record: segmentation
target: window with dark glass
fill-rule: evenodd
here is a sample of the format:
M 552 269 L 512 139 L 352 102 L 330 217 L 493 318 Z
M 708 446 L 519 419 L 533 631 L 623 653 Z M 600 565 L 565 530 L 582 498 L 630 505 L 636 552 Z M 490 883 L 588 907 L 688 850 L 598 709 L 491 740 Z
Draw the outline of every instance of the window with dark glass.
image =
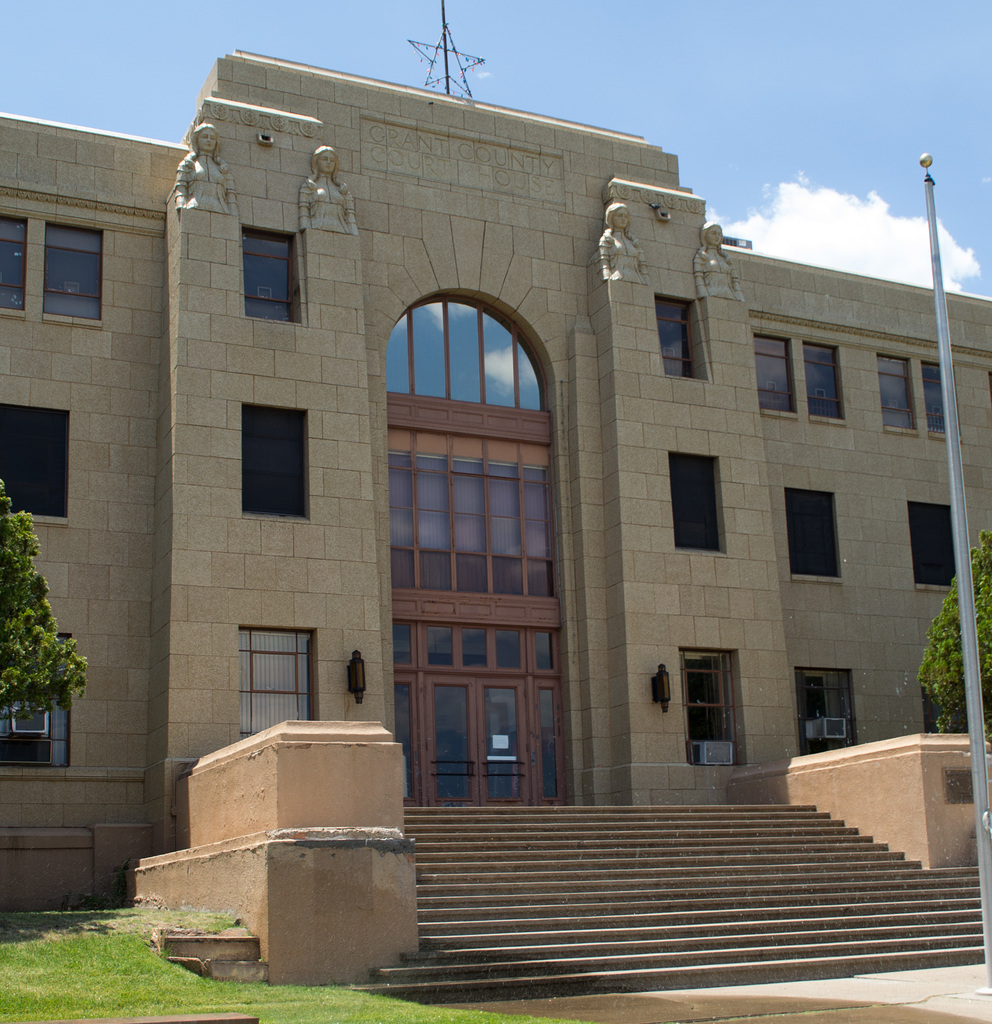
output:
M 292 321 L 293 284 L 292 263 L 292 241 L 290 237 L 246 230 L 243 234 L 243 267 L 245 302 L 245 312 L 246 316 L 284 321 Z
M 838 576 L 833 499 L 832 493 L 792 489 L 785 489 L 785 496 L 791 574 L 798 575 Z
M 730 655 L 725 652 L 686 651 L 680 653 L 684 705 L 686 716 L 687 759 L 690 764 L 733 764 L 735 760 L 734 740 L 735 736 L 733 686 Z
M 45 247 L 45 279 L 44 312 L 99 320 L 101 313 L 102 232 L 50 225 L 46 226 Z
M 908 360 L 878 356 L 877 363 L 883 425 L 912 428 L 914 424 L 910 401 Z
M 399 320 L 391 333 L 387 350 L 387 390 L 391 392 L 530 410 L 541 410 L 541 389 L 538 374 L 515 326 L 496 311 L 482 304 L 450 299 L 438 299 L 414 307 Z
M 295 516 L 304 516 L 306 512 L 306 415 L 303 411 L 244 405 L 242 411 L 242 512 Z
M 795 669 L 799 729 L 800 753 L 805 755 L 839 748 L 856 743 L 850 673 L 846 670 L 826 669 Z
M 24 308 L 24 255 L 26 236 L 26 220 L 0 217 L 0 307 L 20 310 Z
M 940 370 L 939 365 L 923 364 L 921 368 L 922 373 L 923 391 L 926 413 L 928 433 L 944 433 L 944 417 Z
M 754 345 L 757 386 L 760 408 L 764 409 L 794 412 L 792 385 L 789 354 L 789 341 L 755 336 Z
M 245 628 L 239 631 L 241 738 L 247 737 L 284 721 L 305 721 L 310 719 L 310 655 L 311 633 L 303 631 L 283 631 Z
M 715 460 L 707 457 L 669 453 L 670 485 L 675 543 L 676 547 L 712 550 L 719 550 L 719 529 L 716 497 L 715 474 Z
M 63 411 L 0 405 L 0 476 L 14 511 L 27 511 L 35 515 L 66 517 L 67 510 L 68 413 Z
M 803 344 L 803 353 L 809 415 L 837 418 L 842 417 L 838 380 L 837 351 L 833 348 L 809 344 Z
M 28 714 L 16 705 L 11 708 L 5 708 L 0 716 L 0 764 L 46 765 L 55 767 L 69 765 L 69 712 L 55 704 L 52 710 Z M 71 634 L 58 633 L 59 642 L 69 639 Z
M 689 327 L 689 304 L 656 299 L 656 319 L 665 373 L 669 376 L 692 378 L 693 372 Z
M 392 577 L 393 587 L 546 597 L 554 596 L 549 480 L 545 449 L 535 446 L 464 439 L 453 442 L 430 435 L 405 434 L 416 450 L 394 449 L 389 453 Z
M 915 583 L 943 586 L 949 586 L 956 575 L 950 509 L 948 505 L 908 502 L 908 512 Z
M 15 764 L 64 766 L 68 764 L 68 730 L 69 712 L 57 706 L 49 712 L 40 712 L 33 714 L 20 713 L 17 708 L 0 718 L 0 764 Z

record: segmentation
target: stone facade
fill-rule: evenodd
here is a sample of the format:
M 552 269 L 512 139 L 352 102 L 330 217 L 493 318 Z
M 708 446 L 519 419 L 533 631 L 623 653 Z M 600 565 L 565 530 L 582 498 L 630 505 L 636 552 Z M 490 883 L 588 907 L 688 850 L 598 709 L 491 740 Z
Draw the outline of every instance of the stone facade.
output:
M 697 288 L 694 270 L 707 204 L 679 184 L 677 158 L 639 138 L 241 53 L 218 60 L 200 95 L 194 124 L 212 123 L 237 205 L 229 213 L 177 207 L 176 174 L 188 148 L 16 118 L 0 118 L 0 218 L 26 223 L 22 306 L 0 308 L 0 406 L 68 411 L 68 515 L 35 517 L 55 615 L 89 660 L 89 690 L 72 708 L 67 766 L 0 765 L 0 824 L 27 829 L 151 822 L 154 853 L 173 849 L 175 781 L 197 759 L 239 739 L 239 629 L 296 630 L 310 634 L 310 714 L 320 720 L 394 722 L 386 356 L 391 333 L 405 311 L 433 295 L 483 304 L 522 331 L 541 376 L 549 419 L 561 718 L 556 750 L 564 781 L 553 799 L 582 803 L 721 803 L 731 767 L 688 763 L 689 718 L 679 656 L 711 651 L 726 669 L 724 702 L 737 764 L 778 760 L 799 753 L 795 669 L 837 670 L 850 682 L 847 736 L 864 743 L 923 731 L 917 670 L 926 630 L 947 588 L 915 581 L 906 503 L 948 504 L 943 432 L 928 428 L 920 365 L 937 363 L 932 298 L 926 290 L 730 251 L 744 301 Z M 992 495 L 992 304 L 951 295 L 950 315 L 972 531 L 988 526 Z M 306 514 L 294 516 L 242 512 L 242 414 L 245 406 L 305 411 Z M 102 232 L 100 316 L 45 312 L 46 225 Z M 289 240 L 295 289 L 290 323 L 246 315 L 244 228 Z M 837 574 L 792 573 L 785 490 L 832 495 Z M 677 545 L 669 455 L 712 459 L 718 543 Z M 299 228 L 301 189 L 317 146 L 333 145 L 359 233 Z M 601 272 L 605 209 L 625 203 L 644 281 Z M 784 341 L 790 407 L 769 408 L 756 387 L 754 336 Z M 658 342 L 657 297 L 686 310 L 693 376 L 672 375 Z M 883 425 L 878 357 L 905 361 L 909 426 Z M 835 353 L 839 401 L 834 414 L 818 415 L 804 345 Z M 362 652 L 368 684 L 362 704 L 348 695 L 344 669 L 354 649 Z M 650 678 L 662 662 L 671 672 L 670 713 L 651 702 Z M 455 592 L 451 622 L 472 622 Z M 416 727 L 429 734 L 429 704 Z

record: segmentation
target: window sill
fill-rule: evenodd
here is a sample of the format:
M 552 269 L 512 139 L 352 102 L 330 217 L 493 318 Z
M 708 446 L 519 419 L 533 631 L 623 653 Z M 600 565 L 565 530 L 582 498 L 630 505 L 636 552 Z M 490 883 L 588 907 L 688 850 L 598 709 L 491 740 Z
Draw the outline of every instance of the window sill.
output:
M 798 413 L 792 410 L 784 410 L 761 407 L 759 406 L 760 415 L 775 418 L 780 418 L 794 420 L 798 420 Z
M 104 326 L 102 319 L 96 319 L 44 312 L 42 318 L 44 322 L 61 324 L 86 328 L 98 330 L 102 330 Z
M 696 553 L 712 555 L 723 555 L 726 553 L 721 549 L 700 548 L 694 547 L 682 546 L 675 544 L 675 551 L 689 554 L 692 553 Z
M 791 574 L 790 578 L 793 582 L 812 583 L 835 585 L 841 585 L 842 579 L 839 575 L 834 576 L 807 574 Z
M 936 431 L 928 430 L 927 435 L 929 439 L 936 441 L 946 441 L 946 431 Z
M 918 436 L 919 432 L 915 426 L 910 426 L 906 427 L 882 423 L 882 428 L 884 433 L 889 433 L 897 435 L 910 436 Z
M 297 514 L 266 512 L 259 512 L 247 510 L 242 510 L 242 518 L 268 520 L 298 522 L 310 522 L 309 517 L 304 514 Z
M 44 515 L 36 514 L 32 513 L 32 519 L 34 523 L 38 525 L 55 526 L 68 526 L 69 522 L 68 517 Z
M 828 425 L 845 426 L 846 423 L 842 416 L 834 417 L 819 415 L 809 414 L 808 418 L 811 423 L 816 423 Z
M 25 319 L 26 314 L 24 308 L 6 307 L 0 307 L 0 315 L 17 319 Z
M 925 592 L 941 593 L 945 594 L 949 591 L 951 584 L 934 584 L 913 582 L 915 590 Z

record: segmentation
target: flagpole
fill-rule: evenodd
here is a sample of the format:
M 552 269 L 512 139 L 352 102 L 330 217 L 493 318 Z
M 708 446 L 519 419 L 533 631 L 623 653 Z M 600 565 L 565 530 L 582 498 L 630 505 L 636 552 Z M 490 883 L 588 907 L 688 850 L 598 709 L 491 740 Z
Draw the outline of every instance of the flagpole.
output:
M 990 827 L 987 766 L 985 752 L 984 720 L 970 546 L 967 521 L 960 439 L 946 299 L 943 286 L 932 178 L 928 170 L 932 163 L 932 156 L 923 153 L 919 164 L 926 169 L 925 188 L 930 241 L 940 374 L 951 499 L 951 514 L 970 747 L 980 893 L 984 936 L 986 986 L 978 992 L 992 996 L 992 835 Z

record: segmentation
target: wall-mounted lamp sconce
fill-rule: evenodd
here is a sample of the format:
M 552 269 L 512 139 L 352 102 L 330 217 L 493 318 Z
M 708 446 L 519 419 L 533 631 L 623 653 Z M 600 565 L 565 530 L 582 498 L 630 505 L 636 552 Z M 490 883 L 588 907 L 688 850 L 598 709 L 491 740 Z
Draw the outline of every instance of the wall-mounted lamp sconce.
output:
M 670 688 L 670 679 L 669 674 L 664 664 L 659 664 L 657 673 L 651 678 L 651 689 L 653 702 L 661 703 L 663 713 L 668 711 L 671 697 Z
M 359 650 L 354 650 L 350 661 L 347 666 L 348 692 L 354 695 L 357 704 L 362 704 L 364 693 L 366 688 L 365 665 Z

